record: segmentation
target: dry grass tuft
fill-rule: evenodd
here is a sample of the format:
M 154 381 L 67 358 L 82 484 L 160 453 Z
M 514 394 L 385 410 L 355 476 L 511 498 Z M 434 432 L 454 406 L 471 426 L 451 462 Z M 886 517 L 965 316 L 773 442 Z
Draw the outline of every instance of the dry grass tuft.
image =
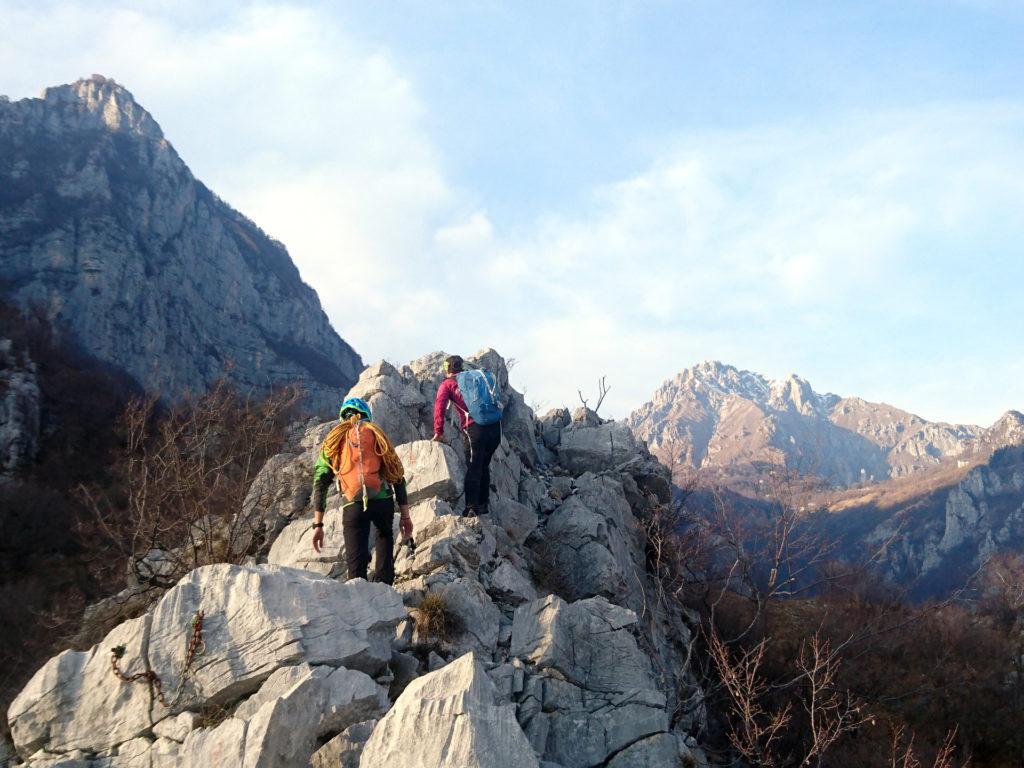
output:
M 463 630 L 458 616 L 452 613 L 443 595 L 436 593 L 428 593 L 415 611 L 414 615 L 417 632 L 424 637 L 430 637 L 443 641 L 449 641 Z

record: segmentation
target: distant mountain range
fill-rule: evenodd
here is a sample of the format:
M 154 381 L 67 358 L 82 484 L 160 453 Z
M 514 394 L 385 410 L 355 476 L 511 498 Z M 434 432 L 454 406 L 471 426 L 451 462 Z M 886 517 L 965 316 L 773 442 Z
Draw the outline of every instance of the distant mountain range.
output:
M 834 557 L 853 563 L 871 561 L 876 572 L 889 583 L 919 598 L 947 595 L 969 583 L 990 558 L 1002 552 L 1024 552 L 1024 415 L 1011 410 L 989 427 L 931 422 L 895 407 L 858 398 L 816 393 L 807 381 L 795 375 L 779 382 L 713 360 L 682 371 L 659 388 L 652 400 L 627 418 L 632 429 L 662 461 L 673 467 L 677 481 L 697 478 L 696 509 L 709 502 L 701 489 L 716 488 L 736 513 L 759 520 L 777 501 L 774 482 L 762 484 L 767 473 L 786 466 L 793 496 L 806 523 L 835 546 Z
M 286 249 L 196 180 L 149 113 L 123 87 L 100 75 L 46 90 L 41 98 L 12 101 L 0 96 L 0 288 L 17 307 L 36 306 L 94 356 L 125 371 L 145 388 L 171 397 L 204 390 L 212 381 L 224 376 L 244 390 L 262 391 L 285 382 L 299 382 L 308 390 L 310 406 L 327 414 L 357 378 L 363 362 L 332 328 L 313 289 L 304 284 Z
M 678 469 L 699 469 L 729 475 L 741 475 L 771 466 L 784 465 L 803 474 L 818 475 L 837 487 L 868 484 L 905 476 L 947 464 L 966 466 L 982 460 L 997 448 L 1024 442 L 1024 415 L 1010 410 L 991 427 L 931 422 L 898 408 L 857 398 L 816 393 L 807 381 L 795 375 L 783 380 L 774 380 L 715 361 L 707 361 L 679 373 L 656 391 L 652 399 L 629 416 L 627 422 L 661 460 Z

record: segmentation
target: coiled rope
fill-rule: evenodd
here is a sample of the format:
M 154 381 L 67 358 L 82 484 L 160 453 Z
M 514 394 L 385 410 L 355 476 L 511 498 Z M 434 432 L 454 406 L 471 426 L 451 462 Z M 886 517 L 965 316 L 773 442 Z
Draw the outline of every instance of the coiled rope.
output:
M 321 450 L 336 475 L 340 473 L 342 466 L 342 454 L 345 441 L 352 429 L 368 429 L 375 435 L 375 453 L 381 458 L 383 466 L 383 479 L 392 485 L 404 479 L 404 467 L 391 442 L 382 429 L 373 422 L 361 419 L 360 415 L 353 415 L 347 420 L 334 427 L 325 439 Z M 363 502 L 365 507 L 368 501 L 364 484 Z M 362 466 L 359 471 L 362 477 Z

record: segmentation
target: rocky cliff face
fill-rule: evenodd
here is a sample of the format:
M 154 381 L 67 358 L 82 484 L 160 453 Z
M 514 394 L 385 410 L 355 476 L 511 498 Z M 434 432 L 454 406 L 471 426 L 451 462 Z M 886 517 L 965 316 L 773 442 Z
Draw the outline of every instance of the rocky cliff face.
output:
M 40 407 L 41 395 L 35 363 L 25 350 L 18 350 L 11 339 L 0 338 L 0 481 L 5 476 L 13 475 L 33 461 L 38 451 L 41 425 Z
M 886 484 L 876 490 L 841 500 L 830 506 L 829 534 L 844 542 L 844 551 L 854 554 L 874 553 L 886 579 L 918 596 L 945 595 L 966 585 L 991 556 L 999 552 L 1024 552 L 1024 446 L 1017 445 L 1000 449 L 984 462 L 951 476 L 947 473 L 925 473 L 906 489 Z
M 244 389 L 262 389 L 297 380 L 308 389 L 313 407 L 335 406 L 340 391 L 352 385 L 362 367 L 359 357 L 332 329 L 313 290 L 304 284 L 283 246 L 272 240 L 193 177 L 153 119 L 124 88 L 101 76 L 46 90 L 40 99 L 0 100 L 0 282 L 20 306 L 40 305 L 58 326 L 68 329 L 87 352 L 128 372 L 146 388 L 171 396 L 202 389 L 224 375 Z
M 335 423 L 311 424 L 290 450 L 268 462 L 240 514 L 261 519 L 274 540 L 265 562 L 201 567 L 189 574 L 142 616 L 122 623 L 90 651 L 64 653 L 47 662 L 15 700 L 8 715 L 19 756 L 32 768 L 61 765 L 88 768 L 187 766 L 413 766 L 671 768 L 708 765 L 695 738 L 707 726 L 702 693 L 688 668 L 691 618 L 663 601 L 645 569 L 642 524 L 655 503 L 669 499 L 668 473 L 622 425 L 599 420 L 593 412 L 553 412 L 540 420 L 507 385 L 507 369 L 499 355 L 490 350 L 473 358 L 495 372 L 507 395 L 501 446 L 492 462 L 491 514 L 471 520 L 458 516 L 466 452 L 453 429 L 448 444 L 432 442 L 429 410 L 444 354 L 430 355 L 400 368 L 381 362 L 367 369 L 352 392 L 371 399 L 377 420 L 397 441 L 408 479 L 416 545 L 396 545 L 396 587 L 342 579 L 344 553 L 338 496 L 329 497 L 325 520 L 326 546 L 318 555 L 310 547 L 309 477 L 322 439 Z M 431 631 L 421 618 L 441 603 L 446 632 Z M 128 684 L 111 670 L 111 648 L 119 648 L 118 665 L 125 677 L 144 676 Z M 146 679 L 150 673 L 160 676 L 163 699 Z M 200 615 L 201 645 L 189 643 Z
M 968 425 L 934 423 L 887 405 L 867 402 L 859 398 L 815 393 L 808 382 L 794 375 L 779 382 L 711 360 L 685 370 L 659 388 L 652 400 L 633 413 L 626 421 L 665 463 L 692 468 L 735 470 L 751 466 L 784 464 L 805 474 L 819 475 L 840 486 L 877 481 L 916 473 L 953 460 L 976 460 L 996 448 L 1024 441 L 1024 417 L 1011 411 L 989 429 Z

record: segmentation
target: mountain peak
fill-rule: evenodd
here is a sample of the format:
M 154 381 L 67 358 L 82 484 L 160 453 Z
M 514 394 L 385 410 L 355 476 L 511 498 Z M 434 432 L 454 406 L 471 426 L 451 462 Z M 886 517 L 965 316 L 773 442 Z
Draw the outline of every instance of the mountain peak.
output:
M 94 74 L 73 83 L 46 88 L 40 97 L 44 104 L 59 111 L 58 124 L 78 129 L 92 127 L 129 132 L 155 140 L 163 140 L 162 130 L 147 110 L 137 103 L 131 92 L 111 78 L 98 74 Z
M 313 289 L 304 284 L 286 249 L 197 181 L 148 113 L 121 84 L 102 75 L 46 89 L 41 97 L 0 104 L 0 257 L 0 277 L 14 286 L 8 293 L 16 306 L 46 306 L 50 319 L 90 353 L 132 376 L 139 384 L 170 399 L 204 390 L 223 377 L 244 391 L 262 392 L 292 382 L 302 383 L 308 408 L 336 408 L 338 394 L 354 382 L 363 362 L 332 328 Z
M 1008 410 L 985 432 L 988 442 L 998 446 L 1018 444 L 1024 443 L 1024 414 L 1015 410 Z

